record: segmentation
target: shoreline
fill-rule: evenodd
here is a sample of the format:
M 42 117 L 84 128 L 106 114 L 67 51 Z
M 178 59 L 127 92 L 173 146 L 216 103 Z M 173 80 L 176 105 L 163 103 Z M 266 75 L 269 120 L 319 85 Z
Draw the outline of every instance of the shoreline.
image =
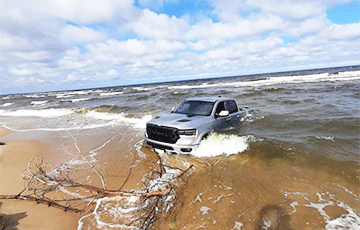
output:
M 177 203 L 170 213 L 165 213 L 161 220 L 153 225 L 155 229 L 192 229 L 206 226 L 213 230 L 215 225 L 220 229 L 231 229 L 241 225 L 244 230 L 264 227 L 263 220 L 278 222 L 286 229 L 305 229 L 310 226 L 319 229 L 344 218 L 348 220 L 359 219 L 359 201 L 357 193 L 359 187 L 355 180 L 359 178 L 352 174 L 354 168 L 346 169 L 349 165 L 299 152 L 295 155 L 288 155 L 288 150 L 275 149 L 277 154 L 273 155 L 274 146 L 261 142 L 251 144 L 250 148 L 240 154 L 207 158 L 199 158 L 189 155 L 177 155 L 161 154 L 161 161 L 167 165 L 179 164 L 181 169 L 186 163 L 194 165 L 194 169 L 185 180 L 183 186 L 179 187 Z M 52 132 L 44 131 L 24 134 L 6 129 L 0 126 L 0 133 L 4 133 L 0 140 L 7 143 L 0 148 L 0 195 L 15 195 L 24 188 L 20 172 L 26 168 L 28 163 L 33 157 L 41 156 L 51 169 L 70 163 L 70 167 L 76 165 L 67 175 L 78 182 L 101 187 L 101 182 L 86 162 L 82 161 L 80 154 L 84 154 L 104 177 L 108 189 L 132 190 L 142 187 L 143 178 L 149 177 L 149 172 L 158 170 L 158 157 L 143 151 L 144 156 L 138 154 L 135 145 L 142 136 L 142 132 L 135 132 L 127 126 L 64 132 Z M 21 229 L 76 229 L 81 225 L 85 229 L 103 229 L 97 218 L 109 226 L 116 225 L 120 217 L 115 214 L 125 208 L 118 202 L 104 201 L 101 207 L 109 209 L 109 212 L 96 211 L 88 215 L 72 213 L 33 202 L 14 200 L 0 200 L 0 212 L 14 223 L 11 227 Z M 15 178 L 13 174 L 19 175 L 16 180 L 9 180 L 5 186 L 1 176 Z M 285 216 L 285 219 L 275 219 L 277 215 Z M 344 175 L 337 173 L 335 169 L 340 169 Z M 3 175 L 2 170 L 8 173 Z
M 21 229 L 35 229 L 44 230 L 59 229 L 60 226 L 63 229 L 76 229 L 78 224 L 78 220 L 81 216 L 78 214 L 67 212 L 57 209 L 48 207 L 42 204 L 37 205 L 36 202 L 23 201 L 19 200 L 5 200 L 0 200 L 0 229 L 12 229 L 16 228 Z M 9 134 L 15 132 L 0 126 L 0 141 L 6 144 L 0 146 L 0 195 L 16 195 L 24 189 L 24 181 L 21 175 L 21 172 L 28 167 L 28 162 L 33 158 L 37 156 L 46 157 L 49 148 L 42 142 L 31 140 L 10 140 L 4 141 L 4 137 Z
M 93 166 L 103 175 L 107 188 L 115 190 L 120 188 L 126 190 L 138 189 L 142 187 L 142 180 L 152 166 L 145 158 L 139 157 L 134 145 L 142 137 L 137 135 L 128 135 L 131 130 L 123 126 L 120 133 L 115 129 L 104 129 L 80 130 L 80 134 L 75 131 L 61 131 L 53 132 L 43 131 L 23 134 L 0 126 L 0 141 L 7 144 L 0 146 L 0 195 L 15 195 L 22 191 L 26 185 L 20 173 L 25 170 L 32 159 L 36 158 L 37 162 L 43 158 L 44 165 L 43 169 L 48 172 L 56 168 L 69 167 L 68 176 L 78 182 L 98 187 L 102 187 L 101 181 L 91 168 Z M 74 213 L 51 207 L 46 204 L 38 204 L 34 201 L 14 200 L 5 200 L 0 200 L 0 218 L 4 223 L 0 223 L 0 229 L 8 227 L 22 229 L 37 229 L 41 230 L 64 229 L 78 229 L 79 224 L 88 225 L 82 222 L 81 217 L 88 216 L 89 212 Z M 54 193 L 50 192 L 48 196 L 61 199 L 68 196 L 60 191 Z M 88 165 L 81 155 L 92 162 L 92 166 Z M 90 209 L 89 203 L 85 202 L 84 210 Z M 31 195 L 31 191 L 22 193 Z M 35 166 L 35 160 L 30 166 Z M 70 192 L 77 192 L 70 189 Z M 3 221 L 3 217 L 8 220 Z

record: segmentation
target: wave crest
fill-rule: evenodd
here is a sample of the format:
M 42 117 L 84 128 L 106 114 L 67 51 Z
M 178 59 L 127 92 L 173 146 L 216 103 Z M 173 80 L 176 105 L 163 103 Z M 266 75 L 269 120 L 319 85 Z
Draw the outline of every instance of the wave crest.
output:
M 237 154 L 247 150 L 249 146 L 248 142 L 249 140 L 249 136 L 245 136 L 229 135 L 213 133 L 206 139 L 202 141 L 197 149 L 190 154 L 199 157 L 213 157 L 223 155 L 228 155 Z

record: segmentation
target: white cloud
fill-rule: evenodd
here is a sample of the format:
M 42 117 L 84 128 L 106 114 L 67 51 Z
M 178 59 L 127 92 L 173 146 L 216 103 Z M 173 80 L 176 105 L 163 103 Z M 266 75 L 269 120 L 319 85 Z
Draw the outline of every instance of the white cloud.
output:
M 322 37 L 326 37 L 330 39 L 341 40 L 353 39 L 360 38 L 360 23 L 352 23 L 354 24 L 349 24 L 341 25 L 333 24 L 321 31 L 320 36 Z
M 212 2 L 215 8 L 214 11 L 222 21 L 227 22 L 232 22 L 241 19 L 242 17 L 239 13 L 240 11 L 245 12 L 251 12 L 250 10 L 254 9 L 246 3 L 246 0 L 229 0 L 225 1 L 221 0 L 212 0 Z
M 0 89 L 33 86 L 40 82 L 43 87 L 54 87 L 61 84 L 73 87 L 93 84 L 97 86 L 120 78 L 116 84 L 123 84 L 139 82 L 149 82 L 156 79 L 170 80 L 207 76 L 222 76 L 250 72 L 273 71 L 347 64 L 358 64 L 360 29 L 360 23 L 341 25 L 334 24 L 327 18 L 325 9 L 338 3 L 346 3 L 351 0 L 275 0 L 271 2 L 267 0 L 210 0 L 215 9 L 209 13 L 216 16 L 211 18 L 201 13 L 192 18 L 188 15 L 179 18 L 135 7 L 133 0 L 116 1 L 112 0 L 82 0 L 76 1 L 66 0 L 62 1 L 54 0 L 34 2 L 14 0 L 1 0 L 0 5 L 2 12 L 0 16 L 0 54 L 1 84 Z M 139 6 L 159 9 L 166 4 L 170 4 L 179 0 L 138 0 Z M 289 41 L 283 43 L 282 36 L 288 36 Z
M 27 75 L 31 75 L 33 72 L 31 70 L 27 69 L 19 69 L 15 67 L 10 67 L 9 72 L 10 73 L 14 75 L 21 75 L 19 76 Z
M 94 30 L 94 29 L 83 26 L 79 27 L 71 25 L 67 25 L 62 28 L 61 27 L 59 38 L 66 43 L 76 44 L 81 43 L 79 44 L 101 41 L 105 40 L 106 36 L 97 31 Z
M 174 52 L 178 51 L 183 50 L 187 47 L 186 46 L 184 43 L 175 41 L 161 40 L 157 40 L 155 46 L 156 44 L 156 49 L 160 51 L 167 52 Z
M 244 36 L 249 36 L 266 32 L 272 30 L 284 29 L 287 24 L 284 20 L 274 15 L 255 15 L 246 20 L 239 18 L 239 20 L 232 22 L 214 22 L 210 19 L 199 22 L 191 26 L 188 21 L 183 18 L 170 17 L 164 14 L 157 14 L 149 10 L 145 9 L 141 18 L 132 24 L 135 32 L 144 38 L 151 39 L 189 40 L 204 39 L 219 39 L 238 38 Z
M 248 0 L 247 3 L 254 6 L 261 8 L 263 11 L 277 15 L 287 18 L 296 20 L 309 18 L 314 15 L 320 14 L 324 11 L 325 7 L 321 3 L 320 1 L 298 0 L 274 0 L 270 1 L 266 0 Z
M 95 81 L 101 79 L 105 81 L 117 78 L 126 78 L 129 74 L 138 75 L 143 75 L 163 68 L 169 62 L 174 62 L 174 57 L 173 52 L 175 52 L 186 49 L 186 45 L 183 42 L 162 40 L 154 41 L 143 41 L 135 39 L 131 39 L 124 41 L 113 40 L 87 45 L 87 52 L 83 54 L 76 48 L 67 51 L 65 56 L 57 62 L 57 66 L 62 70 L 67 72 L 67 76 L 63 81 Z
M 260 17 L 255 17 L 248 20 L 244 20 L 242 19 L 232 23 L 221 23 L 223 22 L 215 23 L 210 20 L 203 22 L 197 24 L 192 26 L 187 35 L 188 39 L 231 39 L 240 38 L 246 36 L 260 35 L 268 31 L 281 29 L 285 27 L 286 23 L 278 17 L 274 16 L 264 16 Z
M 50 60 L 54 58 L 51 52 L 49 52 L 44 50 L 40 50 L 38 51 L 24 52 L 20 51 L 11 53 L 11 58 L 13 58 L 13 60 L 16 60 L 24 62 L 39 62 L 46 61 Z
M 15 9 L 22 16 L 30 14 L 34 15 L 38 14 L 40 17 L 57 18 L 78 23 L 110 22 L 118 17 L 120 12 L 122 17 L 128 17 L 130 12 L 127 14 L 125 10 L 132 11 L 133 9 L 133 1 L 131 0 L 114 1 L 110 0 L 79 0 L 75 1 L 69 0 L 53 0 L 33 2 L 16 0 L 5 0 L 5 5 L 12 9 Z
M 231 21 L 238 20 L 239 17 L 246 18 L 250 15 L 259 14 L 264 14 L 277 15 L 277 16 L 293 20 L 305 19 L 315 15 L 319 14 L 324 11 L 325 7 L 324 1 L 314 0 L 271 0 L 273 1 L 265 0 L 230 0 L 226 1 L 218 0 L 212 0 L 215 7 L 215 10 L 221 19 L 227 21 Z
M 179 19 L 173 16 L 171 17 L 165 14 L 158 14 L 154 12 L 147 9 L 144 9 L 143 13 L 138 20 L 131 24 L 131 26 L 138 35 L 145 38 L 160 39 L 179 39 L 183 38 L 184 34 L 188 29 L 189 27 L 188 23 L 185 19 L 181 18 Z
M 9 50 L 28 49 L 31 45 L 31 44 L 28 39 L 16 36 L 12 36 L 6 32 L 4 31 L 0 31 L 0 36 L 1 40 L 0 45 L 0 50 L 2 51 Z
M 269 37 L 264 40 L 245 42 L 232 42 L 220 47 L 216 49 L 213 49 L 201 55 L 200 56 L 202 60 L 207 60 L 212 59 L 216 60 L 237 59 L 241 59 L 246 58 L 257 55 L 257 53 L 264 53 L 268 52 L 272 50 L 278 46 L 283 44 L 283 40 L 277 37 Z
M 294 68 L 293 66 L 297 66 L 300 68 L 306 68 L 310 67 L 314 68 L 318 65 L 327 66 L 332 66 L 351 65 L 358 64 L 358 56 L 360 56 L 360 41 L 332 41 L 328 39 L 330 38 L 314 35 L 303 39 L 298 43 L 293 43 L 279 49 L 275 49 L 268 54 L 274 65 L 290 66 Z
M 206 38 L 199 40 L 195 42 L 187 42 L 188 47 L 189 47 L 192 49 L 197 51 L 206 50 L 212 49 L 219 46 L 224 44 L 225 43 L 224 39 L 215 39 L 213 38 L 205 39 Z
M 183 43 L 175 41 L 161 40 L 154 41 L 152 40 L 148 41 L 144 41 L 136 39 L 129 39 L 125 41 L 110 40 L 105 43 L 99 43 L 88 45 L 87 48 L 90 55 L 99 56 L 103 57 L 108 55 L 112 58 L 107 60 L 113 59 L 114 61 L 119 60 L 124 60 L 124 62 L 131 62 L 131 58 L 143 58 L 145 57 L 151 60 L 159 56 L 163 55 L 177 51 L 185 49 L 186 47 Z
M 293 36 L 298 37 L 311 34 L 315 34 L 323 30 L 326 25 L 327 20 L 323 17 L 318 17 L 320 18 L 314 18 L 306 19 L 306 20 L 299 23 L 294 24 L 290 29 L 289 27 L 289 35 Z

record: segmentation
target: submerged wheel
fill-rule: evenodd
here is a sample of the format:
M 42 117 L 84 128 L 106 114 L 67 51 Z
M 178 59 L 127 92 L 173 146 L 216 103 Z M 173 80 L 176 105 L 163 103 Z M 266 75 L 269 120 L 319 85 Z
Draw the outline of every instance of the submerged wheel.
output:
M 202 141 L 208 138 L 209 134 L 210 133 L 206 133 L 201 139 L 201 141 Z

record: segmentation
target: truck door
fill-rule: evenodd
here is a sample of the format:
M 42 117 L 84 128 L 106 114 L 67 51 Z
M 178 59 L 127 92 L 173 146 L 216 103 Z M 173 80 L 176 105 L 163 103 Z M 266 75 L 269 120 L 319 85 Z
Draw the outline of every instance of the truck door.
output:
M 228 124 L 232 127 L 236 127 L 240 120 L 239 111 L 236 102 L 233 100 L 229 100 L 225 102 L 225 107 L 228 112 L 229 110 L 230 124 Z
M 215 115 L 215 120 L 214 131 L 218 131 L 226 129 L 230 127 L 231 127 L 231 117 L 229 116 L 225 116 L 223 117 L 219 116 L 219 115 L 221 111 L 225 111 L 227 110 L 225 105 L 225 101 L 221 102 L 219 102 L 216 108 Z

